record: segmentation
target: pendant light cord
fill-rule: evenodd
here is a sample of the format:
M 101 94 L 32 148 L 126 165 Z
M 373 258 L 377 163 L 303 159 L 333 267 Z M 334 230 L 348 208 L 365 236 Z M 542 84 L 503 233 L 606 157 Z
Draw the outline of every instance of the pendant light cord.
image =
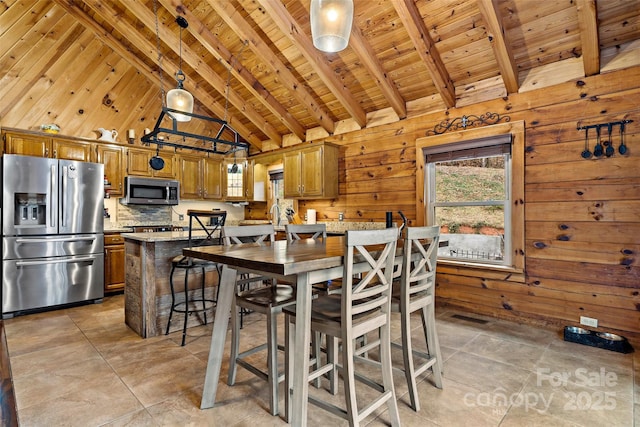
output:
M 160 87 L 161 103 L 163 107 L 166 107 L 165 94 L 163 83 L 162 60 L 162 56 L 160 46 L 159 26 L 158 15 L 158 9 L 157 0 L 154 0 L 155 29 L 156 31 L 156 45 L 158 56 L 158 66 L 159 70 L 158 70 L 160 82 Z

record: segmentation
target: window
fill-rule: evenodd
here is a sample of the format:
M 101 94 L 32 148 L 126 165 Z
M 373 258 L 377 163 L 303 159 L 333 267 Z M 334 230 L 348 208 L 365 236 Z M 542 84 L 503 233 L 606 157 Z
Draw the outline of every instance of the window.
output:
M 510 206 L 511 134 L 485 138 L 427 148 L 423 151 L 426 157 L 428 225 L 436 224 L 441 227 L 441 238 L 448 241 L 448 246 L 440 248 L 439 257 L 465 261 L 503 265 L 511 265 L 511 242 L 510 235 L 511 223 Z
M 485 269 L 508 270 L 514 272 L 524 272 L 524 122 L 519 121 L 421 138 L 416 141 L 416 160 L 418 173 L 416 177 L 417 205 L 417 224 L 441 226 L 441 240 L 448 242 L 448 246 L 440 248 L 438 261 L 444 265 L 450 264 L 456 268 L 471 268 L 467 274 L 480 276 Z

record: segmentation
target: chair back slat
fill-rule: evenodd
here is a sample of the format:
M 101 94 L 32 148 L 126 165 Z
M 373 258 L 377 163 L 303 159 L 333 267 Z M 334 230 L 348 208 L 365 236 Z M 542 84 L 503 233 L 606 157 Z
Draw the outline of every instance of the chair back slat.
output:
M 189 247 L 217 244 L 221 244 L 221 239 L 218 239 L 217 243 L 214 242 L 215 237 L 214 235 L 224 224 L 226 220 L 227 212 L 223 211 L 188 210 L 187 215 L 189 218 L 189 226 L 188 235 Z M 207 234 L 204 237 L 194 236 L 194 231 L 203 231 Z
M 286 224 L 285 229 L 287 237 L 288 242 L 292 242 L 296 240 L 302 240 L 300 239 L 305 238 L 301 236 L 309 236 L 309 238 L 316 239 L 321 238 L 326 239 L 327 235 L 326 228 L 326 224 Z
M 405 236 L 403 260 L 401 275 L 401 298 L 405 299 L 406 304 L 413 298 L 424 298 L 433 299 L 433 294 L 436 274 L 437 254 L 437 249 L 439 245 L 440 229 L 437 225 L 427 227 L 407 227 Z
M 385 317 L 389 312 L 390 305 L 392 277 L 398 232 L 396 228 L 378 230 L 369 230 L 347 231 L 345 238 L 345 255 L 343 275 L 342 308 L 342 317 L 350 324 L 353 315 L 378 314 Z M 364 263 L 369 268 L 361 279 L 354 273 L 354 266 L 358 263 Z
M 230 226 L 226 226 L 222 227 L 222 236 L 225 245 L 244 243 L 250 242 L 259 243 L 266 241 L 275 242 L 275 230 L 273 224 L 264 224 L 262 225 Z

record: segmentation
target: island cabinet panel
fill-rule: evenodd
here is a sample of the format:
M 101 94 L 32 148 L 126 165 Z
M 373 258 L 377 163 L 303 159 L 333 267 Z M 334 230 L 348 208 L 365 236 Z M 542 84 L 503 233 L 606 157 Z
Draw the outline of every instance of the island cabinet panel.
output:
M 125 233 L 125 323 L 143 338 L 157 336 L 165 333 L 171 305 L 170 275 L 173 258 L 181 254 L 184 247 L 188 246 L 188 232 L 158 232 L 156 233 Z M 216 267 L 212 266 L 205 269 L 205 298 L 215 300 L 218 278 Z M 188 293 L 190 297 L 200 293 L 200 287 L 202 276 L 198 268 L 189 273 Z M 183 286 L 184 282 L 184 271 L 180 268 L 174 275 L 174 281 L 177 285 L 177 301 L 184 300 Z M 184 318 L 182 314 L 174 314 L 170 332 L 182 329 Z M 188 327 L 201 325 L 202 316 L 189 316 Z M 213 313 L 208 313 L 208 319 L 213 319 Z
M 104 240 L 104 268 L 105 276 L 104 281 L 105 293 L 120 291 L 124 290 L 125 282 L 125 253 L 124 238 L 118 233 L 105 233 Z

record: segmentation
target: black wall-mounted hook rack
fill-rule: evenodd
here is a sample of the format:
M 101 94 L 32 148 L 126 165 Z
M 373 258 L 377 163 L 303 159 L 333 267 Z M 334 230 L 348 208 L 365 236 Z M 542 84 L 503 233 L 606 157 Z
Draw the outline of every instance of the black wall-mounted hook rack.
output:
M 577 131 L 585 130 L 585 144 L 584 151 L 581 152 L 581 157 L 585 159 L 590 159 L 592 154 L 589 150 L 588 135 L 590 129 L 596 129 L 597 141 L 593 153 L 595 159 L 603 158 L 603 154 L 606 155 L 606 158 L 611 157 L 615 154 L 615 150 L 613 146 L 613 142 L 612 131 L 615 126 L 619 126 L 620 139 L 620 143 L 618 151 L 622 156 L 628 153 L 628 148 L 624 142 L 625 125 L 634 121 L 632 120 L 621 120 L 612 122 L 597 124 L 582 126 L 578 122 Z M 600 141 L 601 128 L 605 128 L 608 132 L 607 134 L 608 140 L 604 144 L 604 148 Z

